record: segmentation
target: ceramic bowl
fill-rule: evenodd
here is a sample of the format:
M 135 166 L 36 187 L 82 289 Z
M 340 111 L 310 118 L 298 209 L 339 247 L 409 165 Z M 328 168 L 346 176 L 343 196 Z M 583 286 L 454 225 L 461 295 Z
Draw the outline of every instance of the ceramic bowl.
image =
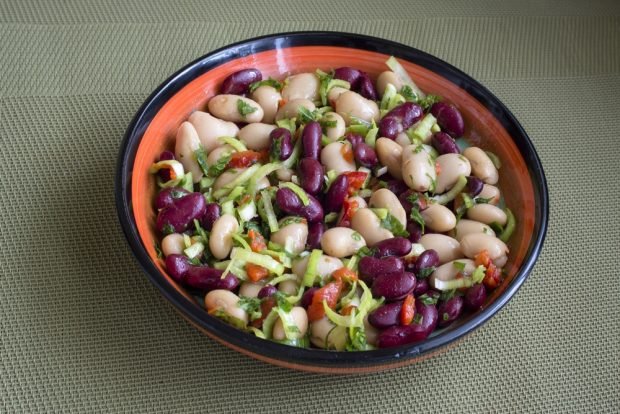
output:
M 353 373 L 368 372 L 403 366 L 436 353 L 475 330 L 497 313 L 514 295 L 529 275 L 542 247 L 548 220 L 548 194 L 543 168 L 532 143 L 520 124 L 500 100 L 474 79 L 442 60 L 409 46 L 382 39 L 354 34 L 327 32 L 298 32 L 271 35 L 236 43 L 212 52 L 185 66 L 158 87 L 140 108 L 128 128 L 120 150 L 116 181 L 116 200 L 119 217 L 130 247 L 150 280 L 187 320 L 210 337 L 239 352 L 269 363 L 301 370 L 329 373 Z M 209 315 L 193 295 L 168 276 L 161 260 L 157 258 L 155 243 L 158 237 L 154 228 L 156 214 L 153 205 L 156 188 L 153 177 L 147 170 L 163 150 L 174 148 L 174 139 L 177 128 L 195 109 L 203 110 L 225 77 L 242 68 L 258 68 L 265 76 L 282 78 L 284 74 L 352 66 L 367 72 L 374 77 L 386 69 L 385 62 L 391 54 L 397 58 L 423 91 L 441 96 L 461 110 L 467 127 L 465 135 L 472 142 L 497 154 L 503 162 L 498 186 L 502 189 L 506 203 L 516 215 L 518 226 L 509 243 L 510 259 L 505 268 L 507 275 L 502 285 L 491 293 L 483 309 L 460 319 L 447 328 L 435 332 L 423 342 L 395 348 L 358 352 L 343 352 L 296 348 L 260 339 L 237 329 Z

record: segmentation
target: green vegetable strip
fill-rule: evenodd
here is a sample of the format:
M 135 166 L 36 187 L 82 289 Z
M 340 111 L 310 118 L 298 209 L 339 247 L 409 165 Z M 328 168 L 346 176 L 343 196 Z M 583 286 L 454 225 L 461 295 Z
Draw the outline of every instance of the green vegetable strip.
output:
M 432 126 L 436 123 L 436 119 L 433 115 L 429 113 L 422 119 L 412 133 L 413 136 L 423 142 L 427 141 L 427 139 L 430 135 Z
M 214 192 L 214 198 L 218 199 L 230 193 L 231 190 L 238 186 L 245 184 L 257 171 L 260 167 L 259 163 L 250 167 L 237 176 L 235 179 L 224 187 Z
M 454 199 L 459 193 L 461 193 L 467 184 L 467 180 L 466 176 L 460 175 L 453 187 L 447 192 L 443 194 L 436 196 L 432 197 L 431 200 L 439 204 L 444 205 L 448 203 Z
M 318 263 L 323 253 L 321 249 L 314 249 L 310 255 L 306 269 L 306 271 L 304 275 L 302 284 L 309 287 L 313 285 L 318 275 Z
M 283 161 L 281 165 L 285 168 L 291 168 L 296 164 L 298 159 L 299 159 L 302 149 L 301 144 L 301 139 L 297 139 L 297 141 L 290 156 L 287 160 Z
M 297 276 L 293 274 L 283 274 L 269 281 L 269 284 L 274 285 L 274 286 L 284 281 L 291 280 L 297 280 Z
M 272 339 L 272 335 L 273 327 L 279 316 L 275 308 L 271 310 L 271 311 L 267 316 L 263 322 L 263 332 L 264 336 L 268 339 Z
M 286 312 L 282 309 L 278 307 L 276 311 L 282 323 L 284 330 L 285 335 L 287 339 L 296 339 L 300 336 L 300 332 L 290 312 Z
M 236 151 L 240 152 L 248 150 L 247 149 L 247 148 L 244 143 L 243 143 L 239 140 L 233 137 L 232 137 L 222 136 L 224 137 L 219 137 L 218 140 L 233 147 Z
M 304 286 L 300 286 L 296 295 L 292 296 L 288 296 L 286 299 L 289 303 L 293 305 L 298 303 L 301 299 L 305 291 Z
M 196 257 L 198 256 L 204 251 L 205 247 L 203 243 L 199 242 L 193 244 L 184 250 L 184 254 L 191 259 Z
M 410 77 L 406 70 L 402 66 L 396 59 L 394 56 L 390 56 L 390 57 L 386 62 L 386 64 L 403 82 L 411 87 L 416 95 L 420 98 L 425 98 L 426 96 Z
M 274 211 L 273 206 L 271 202 L 271 198 L 269 194 L 265 189 L 261 193 L 261 199 L 265 213 L 267 216 L 269 228 L 272 233 L 278 231 L 279 229 L 278 221 Z
M 264 267 L 276 275 L 281 276 L 285 269 L 283 265 L 274 259 L 269 256 L 261 254 L 246 250 L 235 248 L 231 254 L 231 261 L 242 261 L 248 263 L 250 263 Z
M 267 338 L 263 332 L 257 328 L 254 327 L 250 327 L 248 328 L 250 332 L 254 333 L 255 336 L 260 338 L 263 339 L 267 339 Z
M 248 193 L 252 195 L 256 194 L 257 190 L 257 185 L 260 180 L 282 167 L 281 163 L 267 163 L 269 164 L 262 165 L 250 179 L 248 186 Z
M 365 136 L 365 143 L 370 146 L 374 148 L 375 147 L 376 139 L 379 129 L 375 127 L 370 129 Z
M 307 194 L 302 188 L 295 184 L 291 182 L 284 182 L 280 184 L 280 188 L 287 188 L 291 190 L 297 195 L 304 206 L 307 206 L 311 203 Z
M 354 325 L 356 321 L 355 317 L 355 313 L 353 311 L 350 315 L 344 316 L 337 313 L 330 308 L 325 300 L 323 300 L 323 307 L 326 315 L 331 322 L 338 326 L 345 327 L 349 327 Z
M 389 82 L 386 86 L 383 96 L 380 103 L 380 109 L 388 109 L 388 105 L 390 101 L 397 93 L 395 86 L 390 83 Z
M 516 226 L 516 219 L 514 215 L 510 209 L 507 208 L 504 210 L 507 216 L 507 221 L 505 226 L 503 230 L 499 236 L 499 239 L 503 241 L 503 242 L 507 242 L 512 234 Z
M 233 240 L 237 242 L 241 245 L 243 249 L 252 251 L 249 245 L 245 239 L 240 235 L 235 233 L 233 233 L 232 236 Z

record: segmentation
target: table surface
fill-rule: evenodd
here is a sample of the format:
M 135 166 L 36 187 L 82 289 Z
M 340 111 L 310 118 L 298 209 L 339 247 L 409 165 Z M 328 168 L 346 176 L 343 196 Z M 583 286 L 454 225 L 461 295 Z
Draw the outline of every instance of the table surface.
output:
M 428 412 L 618 412 L 620 408 L 620 258 L 619 191 L 620 3 L 614 0 L 493 2 L 419 1 L 348 2 L 283 0 L 219 2 L 190 0 L 134 2 L 96 0 L 39 1 L 0 1 L 0 164 L 2 168 L 0 199 L 0 412 L 92 412 L 96 411 L 181 412 L 409 412 L 418 409 Z M 201 334 L 181 318 L 148 281 L 131 254 L 118 223 L 114 203 L 114 174 L 119 145 L 129 120 L 150 92 L 180 66 L 220 46 L 249 37 L 292 30 L 337 30 L 383 37 L 427 51 L 464 70 L 489 88 L 513 111 L 533 140 L 546 170 L 550 195 L 550 223 L 546 243 L 536 267 L 518 294 L 496 317 L 449 352 L 405 368 L 382 373 L 343 378 L 295 372 L 265 364 L 233 352 Z

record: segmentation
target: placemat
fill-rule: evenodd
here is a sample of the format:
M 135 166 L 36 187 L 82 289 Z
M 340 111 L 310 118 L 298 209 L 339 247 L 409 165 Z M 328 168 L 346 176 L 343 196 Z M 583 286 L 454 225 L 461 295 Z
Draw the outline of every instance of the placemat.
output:
M 0 412 L 353 412 L 620 412 L 620 254 L 619 194 L 620 4 L 616 1 L 524 1 L 499 3 L 486 1 L 348 1 L 162 1 L 81 0 L 51 1 L 0 1 L 0 260 Z M 531 137 L 541 157 L 548 178 L 551 212 L 547 242 L 533 273 L 512 301 L 492 320 L 449 352 L 405 368 L 376 374 L 340 377 L 295 372 L 257 362 L 215 343 L 181 319 L 141 272 L 123 237 L 115 212 L 113 180 L 118 149 L 125 129 L 135 111 L 153 89 L 180 66 L 225 44 L 262 34 L 305 29 L 349 31 L 387 38 L 427 51 L 464 70 L 487 86 L 513 111 Z

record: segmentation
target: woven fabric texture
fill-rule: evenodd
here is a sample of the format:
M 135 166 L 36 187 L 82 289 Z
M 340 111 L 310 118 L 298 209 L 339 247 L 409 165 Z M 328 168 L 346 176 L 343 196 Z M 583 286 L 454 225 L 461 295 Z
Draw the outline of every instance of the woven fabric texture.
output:
M 620 200 L 620 114 L 620 3 L 614 0 L 576 1 L 465 2 L 420 0 L 412 3 L 401 0 L 343 2 L 283 0 L 226 2 L 180 0 L 175 2 L 103 0 L 49 2 L 41 1 L 0 1 L 0 263 L 0 412 L 348 412 L 620 412 L 620 224 L 617 211 Z M 255 361 L 219 345 L 182 320 L 141 272 L 123 237 L 114 207 L 114 178 L 117 153 L 125 129 L 138 107 L 156 86 L 183 64 L 226 44 L 262 34 L 304 29 L 349 31 L 387 38 L 427 51 L 464 70 L 493 91 L 515 114 L 536 145 L 548 178 L 551 211 L 547 241 L 533 273 L 512 301 L 491 321 L 448 352 L 408 367 L 372 375 L 337 377 L 294 372 Z

